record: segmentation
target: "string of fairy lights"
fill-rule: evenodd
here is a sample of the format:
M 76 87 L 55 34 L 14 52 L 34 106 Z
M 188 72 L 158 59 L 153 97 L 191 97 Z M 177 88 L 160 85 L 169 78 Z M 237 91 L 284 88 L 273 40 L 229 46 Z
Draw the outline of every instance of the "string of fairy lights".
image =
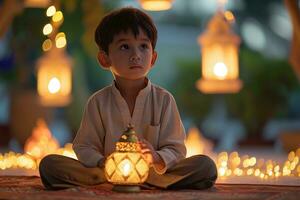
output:
M 299 163 L 300 153 L 300 148 L 294 151 L 290 151 L 285 161 L 281 163 L 275 161 L 270 159 L 266 160 L 266 161 L 262 158 L 257 159 L 256 157 L 247 155 L 239 156 L 239 153 L 235 151 L 230 153 L 224 152 L 219 153 L 216 160 L 216 165 L 217 163 L 219 177 L 242 176 L 254 176 L 264 180 L 269 179 L 275 179 L 279 177 L 285 176 L 296 177 L 300 177 L 300 167 Z
M 43 43 L 42 46 L 43 51 L 50 51 L 53 46 L 53 42 L 55 45 L 55 47 L 59 49 L 62 48 L 66 47 L 67 42 L 65 33 L 63 32 L 59 32 L 57 31 L 63 22 L 64 19 L 62 11 L 57 10 L 55 6 L 53 5 L 52 5 L 48 7 L 46 11 L 46 16 L 50 18 L 51 18 L 50 23 L 47 23 L 43 28 L 43 34 L 48 37 Z

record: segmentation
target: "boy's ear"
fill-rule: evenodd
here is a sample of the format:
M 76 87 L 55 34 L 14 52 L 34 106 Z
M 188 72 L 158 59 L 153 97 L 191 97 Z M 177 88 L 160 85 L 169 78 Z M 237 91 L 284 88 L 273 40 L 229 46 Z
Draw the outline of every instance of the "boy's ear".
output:
M 155 63 L 157 59 L 157 55 L 158 56 L 156 51 L 153 51 L 151 62 L 151 66 L 152 68 Z
M 97 57 L 100 64 L 104 69 L 109 69 L 111 65 L 110 59 L 109 58 L 105 51 L 101 50 L 98 52 L 98 53 Z

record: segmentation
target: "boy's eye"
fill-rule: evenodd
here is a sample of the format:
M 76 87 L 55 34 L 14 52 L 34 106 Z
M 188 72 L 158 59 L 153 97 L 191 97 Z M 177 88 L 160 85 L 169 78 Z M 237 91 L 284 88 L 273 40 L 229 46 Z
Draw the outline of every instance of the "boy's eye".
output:
M 128 49 L 129 49 L 129 45 L 125 44 L 122 44 L 120 47 L 121 50 Z
M 149 47 L 149 45 L 145 43 L 146 44 L 142 44 L 141 47 L 144 49 L 148 49 Z

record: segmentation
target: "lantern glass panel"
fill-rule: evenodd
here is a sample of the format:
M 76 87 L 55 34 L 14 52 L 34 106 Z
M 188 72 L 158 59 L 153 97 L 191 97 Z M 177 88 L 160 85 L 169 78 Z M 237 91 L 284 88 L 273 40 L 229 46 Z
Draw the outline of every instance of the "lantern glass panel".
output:
M 125 183 L 125 179 L 123 177 L 122 173 L 118 170 L 116 170 L 114 174 L 112 176 L 110 180 L 111 180 L 111 182 L 120 184 L 121 183 Z
M 117 152 L 113 154 L 113 158 L 115 162 L 116 163 L 120 163 L 124 157 L 124 154 L 123 153 L 119 153 Z
M 138 173 L 142 176 L 146 176 L 145 175 L 148 171 L 148 166 L 146 162 L 142 159 L 140 159 L 138 163 L 136 165 L 136 169 Z
M 202 64 L 203 62 L 202 69 L 202 74 L 204 79 L 234 79 L 238 78 L 238 68 L 237 47 L 234 45 L 227 44 L 227 45 L 214 44 L 214 45 L 204 47 L 202 50 L 203 59 Z M 227 72 L 225 76 L 221 78 L 217 76 L 214 70 L 217 63 L 223 63 L 226 67 Z
M 130 159 L 134 164 L 137 163 L 137 162 L 140 158 L 141 157 L 140 154 L 136 153 L 128 153 L 128 156 Z
M 139 176 L 135 170 L 133 170 L 127 180 L 128 182 L 133 183 L 140 183 L 141 181 Z
M 131 161 L 129 159 L 125 158 L 125 159 L 121 161 L 118 165 L 118 169 L 120 170 L 124 177 L 126 177 L 130 175 L 133 171 L 134 166 L 133 165 Z
M 107 165 L 105 165 L 105 170 L 108 175 L 109 176 L 110 176 L 115 172 L 116 168 L 115 164 L 112 158 L 108 158 Z

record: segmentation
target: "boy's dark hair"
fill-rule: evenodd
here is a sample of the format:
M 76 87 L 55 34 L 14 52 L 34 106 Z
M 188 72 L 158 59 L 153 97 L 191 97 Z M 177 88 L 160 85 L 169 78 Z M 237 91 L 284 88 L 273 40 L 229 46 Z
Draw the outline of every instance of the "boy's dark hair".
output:
M 105 51 L 108 55 L 108 45 L 112 42 L 115 35 L 123 31 L 125 32 L 132 31 L 135 37 L 139 34 L 139 28 L 141 28 L 146 34 L 151 42 L 153 50 L 155 49 L 157 38 L 157 30 L 151 18 L 145 13 L 140 10 L 135 8 L 128 7 L 112 11 L 103 18 L 100 23 L 96 29 L 95 34 L 95 40 L 100 50 Z

